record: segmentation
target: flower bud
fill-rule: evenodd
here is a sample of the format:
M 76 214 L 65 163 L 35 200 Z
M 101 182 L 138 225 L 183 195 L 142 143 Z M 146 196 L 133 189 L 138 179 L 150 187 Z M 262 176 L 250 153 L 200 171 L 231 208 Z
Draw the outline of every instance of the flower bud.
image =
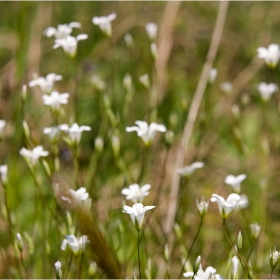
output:
M 130 33 L 126 33 L 124 37 L 124 39 L 125 43 L 128 48 L 132 48 L 133 44 L 133 39 L 131 34 Z
M 238 264 L 239 262 L 237 257 L 235 255 L 232 259 L 232 263 L 231 278 L 234 279 L 238 279 Z
M 114 135 L 112 138 L 112 145 L 114 156 L 117 158 L 119 154 L 120 148 L 120 140 L 118 136 Z
M 24 119 L 23 124 L 23 126 L 24 134 L 27 140 L 30 138 L 30 131 L 27 123 Z
M 202 197 L 202 199 L 200 203 L 199 203 L 197 199 L 196 202 L 196 203 L 199 214 L 201 218 L 203 218 L 207 212 L 208 208 L 209 202 L 204 201 L 204 197 Z
M 250 225 L 251 233 L 252 238 L 256 240 L 258 238 L 261 228 L 259 224 L 257 223 L 252 224 Z
M 277 249 L 275 248 L 274 247 L 273 252 L 270 252 L 270 266 L 273 271 L 278 265 L 280 261 L 280 252 L 275 250 Z
M 20 233 L 17 233 L 16 238 L 16 243 L 18 247 L 18 248 L 22 253 L 23 247 L 23 243 L 22 238 Z
M 67 226 L 70 227 L 72 226 L 72 218 L 69 212 L 70 211 L 66 211 L 66 216 Z
M 96 273 L 97 267 L 96 263 L 93 261 L 91 261 L 89 267 L 88 272 L 89 276 L 92 276 Z
M 169 253 L 168 246 L 166 243 L 164 251 L 164 258 L 167 263 L 169 260 Z
M 25 85 L 22 86 L 22 91 L 21 98 L 22 104 L 24 104 L 26 99 L 27 93 L 27 86 Z
M 200 267 L 201 263 L 201 256 L 198 256 L 196 260 L 193 265 L 193 270 L 195 276 L 198 271 Z
M 237 246 L 239 250 L 242 248 L 242 235 L 241 231 L 239 231 L 237 241 Z
M 173 131 L 167 131 L 165 134 L 165 139 L 164 137 L 165 143 L 168 148 L 171 147 L 172 144 L 174 140 L 174 135 Z
M 180 227 L 178 223 L 175 223 L 174 228 L 175 234 L 178 240 L 181 240 L 182 238 L 182 232 Z
M 176 112 L 172 112 L 169 116 L 169 123 L 172 128 L 176 127 L 178 123 L 178 116 Z
M 217 69 L 213 68 L 212 68 L 209 73 L 208 82 L 212 84 L 213 84 L 216 78 L 217 74 Z
M 234 104 L 231 108 L 231 111 L 234 121 L 239 121 L 240 117 L 240 111 L 238 105 Z
M 130 74 L 126 74 L 123 80 L 123 85 L 127 92 L 130 92 L 132 89 L 132 79 Z
M 61 263 L 62 262 L 58 261 L 54 264 L 55 268 L 56 279 L 62 279 L 63 277 L 61 267 Z
M 101 153 L 103 151 L 104 143 L 102 137 L 98 136 L 95 140 L 95 148 L 97 152 Z
M 151 259 L 149 258 L 148 257 L 147 266 L 145 270 L 145 274 L 147 279 L 152 279 L 152 272 Z
M 151 53 L 154 59 L 156 59 L 158 54 L 156 43 L 152 42 L 154 43 L 151 43 L 150 49 L 151 47 Z

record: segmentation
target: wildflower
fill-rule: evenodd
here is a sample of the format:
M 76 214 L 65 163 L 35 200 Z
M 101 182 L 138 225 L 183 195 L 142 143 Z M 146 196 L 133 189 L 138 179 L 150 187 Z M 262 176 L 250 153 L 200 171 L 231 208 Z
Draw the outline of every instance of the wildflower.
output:
M 273 271 L 278 265 L 280 261 L 280 252 L 275 250 L 277 249 L 275 248 L 274 247 L 273 252 L 270 252 L 270 266 Z
M 234 193 L 230 195 L 229 196 L 225 202 L 224 198 L 216 194 L 213 194 L 210 200 L 212 201 L 210 202 L 216 202 L 218 203 L 219 211 L 223 219 L 227 219 L 237 205 L 240 199 L 240 195 Z
M 183 274 L 185 278 L 186 277 L 192 277 L 192 278 L 197 280 L 204 279 L 219 279 L 220 277 L 220 275 L 216 274 L 216 269 L 211 266 L 207 267 L 205 271 L 204 272 L 200 263 L 199 269 L 198 269 L 197 273 L 191 272 L 186 272 Z
M 29 150 L 23 147 L 20 151 L 20 155 L 22 155 L 28 163 L 29 163 L 33 166 L 37 163 L 40 157 L 44 157 L 48 156 L 49 152 L 48 151 L 44 151 L 42 146 L 38 146 L 33 149 L 34 150 Z
M 70 140 L 72 144 L 78 144 L 80 142 L 81 136 L 83 131 L 89 131 L 92 129 L 88 126 L 80 126 L 76 123 L 75 123 L 70 127 L 66 124 L 61 125 L 60 128 L 62 130 L 68 133 Z
M 81 26 L 82 25 L 78 22 L 72 22 L 68 24 L 60 24 L 56 27 L 58 28 L 50 27 L 47 28 L 47 29 L 43 31 L 43 34 L 48 37 L 52 37 L 53 35 L 56 39 L 60 39 L 65 38 L 72 33 L 72 29 L 75 28 L 80 28 Z
M 83 250 L 86 243 L 88 239 L 88 236 L 84 235 L 82 235 L 79 239 L 75 236 L 71 234 L 72 235 L 66 235 L 66 237 L 63 241 L 61 245 L 61 250 L 65 251 L 67 244 L 69 245 L 72 251 L 75 255 L 77 255 Z
M 257 239 L 259 235 L 261 228 L 261 226 L 257 223 L 253 223 L 255 224 L 251 224 L 250 226 L 251 232 L 251 236 L 254 238 L 252 239 Z
M 77 48 L 78 41 L 87 39 L 88 37 L 89 36 L 85 34 L 81 34 L 76 37 L 70 36 L 70 35 L 64 38 L 58 39 L 55 40 L 55 43 L 53 47 L 55 49 L 59 47 L 62 47 L 66 54 L 72 58 L 76 56 Z
M 92 20 L 93 24 L 98 25 L 103 33 L 109 37 L 111 37 L 112 33 L 112 29 L 111 22 L 112 21 L 117 18 L 115 13 L 113 13 L 107 16 L 97 17 L 96 15 Z
M 129 214 L 134 225 L 137 231 L 140 231 L 141 227 L 142 228 L 145 212 L 152 209 L 156 207 L 157 206 L 146 206 L 144 207 L 142 203 L 136 203 L 131 207 L 124 205 L 123 208 L 123 212 Z
M 225 82 L 220 85 L 220 88 L 225 94 L 229 94 L 231 92 L 232 88 L 232 84 L 229 82 Z
M 196 202 L 196 203 L 199 214 L 201 218 L 203 218 L 207 212 L 209 204 L 209 202 L 207 202 L 203 199 L 205 198 L 203 196 L 202 199 L 200 203 L 199 203 L 197 199 Z
M 8 170 L 8 169 L 7 165 L 0 165 L 0 171 L 1 179 L 4 185 L 6 185 L 6 184 L 8 180 L 7 176 Z
M 265 102 L 269 101 L 273 93 L 277 92 L 278 91 L 278 87 L 277 85 L 273 83 L 267 84 L 263 82 L 257 86 L 257 89 L 259 92 L 263 101 Z
M 55 270 L 56 278 L 58 279 L 62 279 L 63 277 L 61 267 L 61 263 L 62 262 L 58 261 L 53 265 L 55 266 Z
M 162 132 L 166 132 L 166 128 L 165 126 L 161 124 L 157 124 L 153 122 L 148 126 L 147 122 L 137 120 L 139 121 L 135 121 L 135 125 L 136 124 L 139 126 L 126 127 L 126 131 L 129 132 L 136 131 L 138 136 L 141 137 L 144 142 L 147 146 L 150 145 L 157 131 Z
M 60 108 L 61 104 L 66 104 L 68 103 L 69 93 L 64 93 L 60 94 L 56 91 L 52 91 L 50 95 L 43 95 L 42 99 L 45 105 L 47 105 L 51 107 L 54 111 L 58 112 Z
M 49 127 L 44 128 L 43 133 L 47 135 L 48 135 L 48 136 L 52 142 L 56 142 L 58 139 L 60 133 L 60 129 L 61 125 L 57 126 Z
M 150 87 L 150 83 L 148 74 L 145 74 L 141 76 L 140 75 L 139 80 L 143 86 L 147 89 Z
M 247 175 L 243 174 L 236 176 L 232 175 L 228 175 L 225 180 L 225 183 L 232 186 L 232 187 L 235 192 L 240 193 L 241 189 L 240 183 L 244 180 L 246 179 Z
M 231 273 L 232 277 L 230 278 L 234 279 L 238 279 L 238 264 L 239 262 L 237 257 L 235 255 L 232 259 L 232 268 Z
M 53 74 L 55 73 L 51 73 L 47 75 L 46 78 L 42 77 L 40 77 L 36 78 L 29 82 L 29 87 L 39 86 L 44 94 L 48 94 L 52 91 L 55 80 L 56 81 L 62 80 L 62 76 L 61 75 Z
M 187 166 L 177 169 L 177 173 L 178 173 L 183 176 L 186 177 L 187 177 L 192 174 L 195 170 L 203 167 L 204 165 L 204 163 L 202 162 L 195 162 L 191 164 L 192 165 Z
M 3 134 L 3 130 L 6 125 L 6 121 L 5 120 L 1 120 L 0 118 L 0 141 L 1 139 Z
M 151 187 L 151 185 L 150 184 L 146 184 L 141 187 L 137 184 L 133 184 L 126 188 L 122 189 L 121 193 L 126 196 L 127 201 L 128 200 L 131 199 L 134 203 L 141 202 L 142 202 L 145 196 L 149 195 L 149 191 L 148 191 Z
M 277 44 L 271 44 L 267 47 L 269 48 L 260 47 L 257 49 L 258 55 L 258 57 L 264 59 L 266 63 L 269 68 L 275 68 L 280 58 L 280 54 L 279 45 Z
M 209 73 L 209 75 L 208 79 L 209 83 L 213 84 L 216 78 L 217 74 L 217 69 L 216 68 L 212 68 Z
M 147 23 L 145 27 L 147 34 L 150 39 L 151 40 L 155 40 L 157 36 L 158 26 L 154 23 Z
M 61 196 L 62 200 L 67 201 L 69 203 L 75 203 L 83 200 L 87 200 L 89 196 L 89 195 L 84 187 L 81 187 L 76 191 L 72 189 L 67 190 L 67 196 Z

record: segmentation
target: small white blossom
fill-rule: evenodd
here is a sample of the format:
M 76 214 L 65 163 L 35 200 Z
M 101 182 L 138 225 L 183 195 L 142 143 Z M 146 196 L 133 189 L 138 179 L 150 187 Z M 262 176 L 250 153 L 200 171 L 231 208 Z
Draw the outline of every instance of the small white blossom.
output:
M 8 180 L 8 169 L 7 165 L 0 165 L 0 173 L 1 179 L 4 185 L 5 184 L 6 184 Z
M 88 37 L 89 36 L 85 34 L 81 34 L 76 37 L 70 36 L 70 35 L 64 38 L 60 39 L 56 39 L 53 48 L 55 49 L 59 47 L 62 47 L 66 54 L 72 58 L 76 56 L 78 41 L 87 39 Z
M 76 191 L 72 189 L 67 190 L 67 192 L 66 196 L 61 196 L 62 200 L 67 201 L 69 203 L 74 203 L 78 202 L 82 200 L 87 200 L 89 196 L 89 195 L 84 187 L 81 187 Z
M 33 166 L 37 163 L 40 157 L 44 157 L 48 156 L 49 152 L 48 151 L 44 151 L 42 146 L 38 146 L 33 149 L 34 150 L 29 150 L 25 148 L 21 148 L 20 153 L 26 160 L 29 163 Z
M 44 104 L 49 106 L 55 111 L 59 111 L 60 107 L 62 104 L 66 104 L 68 103 L 69 93 L 64 93 L 60 94 L 56 91 L 52 91 L 50 95 L 44 95 L 43 94 L 42 99 L 44 103 Z
M 186 272 L 182 275 L 184 275 L 184 277 L 189 278 L 191 277 L 196 280 L 214 279 L 220 279 L 220 275 L 216 274 L 216 269 L 211 266 L 207 267 L 205 271 L 203 271 L 201 264 L 200 265 L 199 269 L 195 275 L 194 276 L 194 272 Z
M 217 69 L 216 68 L 212 68 L 209 73 L 208 81 L 212 84 L 212 82 L 213 84 L 215 80 L 217 75 Z
M 240 185 L 242 181 L 246 179 L 247 175 L 243 174 L 236 176 L 232 175 L 228 175 L 225 180 L 225 183 L 232 186 L 233 190 L 238 193 L 240 193 L 241 189 L 241 185 Z
M 273 83 L 267 84 L 263 82 L 257 86 L 257 89 L 259 92 L 263 101 L 265 102 L 269 101 L 273 93 L 277 92 L 278 91 L 278 87 L 277 85 Z
M 113 13 L 107 16 L 103 16 L 99 17 L 95 16 L 92 20 L 93 24 L 98 25 L 103 33 L 107 35 L 109 37 L 111 37 L 112 33 L 112 29 L 111 22 L 112 21 L 117 18 L 115 13 Z
M 258 55 L 259 58 L 264 59 L 268 67 L 273 68 L 275 68 L 280 58 L 280 52 L 279 45 L 277 44 L 271 44 L 267 47 L 269 48 L 261 47 L 260 47 L 257 49 Z
M 63 241 L 61 245 L 61 250 L 65 250 L 67 245 L 69 245 L 72 251 L 75 255 L 79 254 L 84 248 L 86 243 L 88 240 L 88 236 L 84 235 L 82 235 L 79 239 L 75 236 L 71 234 L 72 235 L 66 235 L 66 237 Z
M 224 198 L 216 194 L 213 194 L 210 200 L 212 201 L 210 202 L 217 202 L 219 209 L 219 211 L 223 219 L 227 219 L 237 205 L 240 200 L 240 196 L 237 194 L 234 193 L 230 195 L 229 196 L 225 202 L 225 200 Z
M 48 37 L 52 37 L 53 35 L 56 39 L 60 39 L 65 38 L 72 33 L 72 29 L 75 28 L 80 28 L 81 26 L 82 25 L 78 22 L 72 22 L 68 24 L 60 24 L 56 27 L 58 28 L 50 27 L 43 31 L 43 34 Z
M 158 27 L 157 24 L 153 23 L 147 23 L 145 27 L 148 37 L 152 40 L 155 40 L 157 36 Z
M 48 94 L 52 91 L 55 80 L 56 81 L 62 80 L 62 76 L 61 75 L 53 74 L 55 73 L 51 73 L 47 75 L 46 77 L 47 78 L 41 77 L 36 78 L 29 82 L 29 87 L 32 87 L 39 86 L 44 94 Z
M 257 223 L 252 224 L 250 226 L 251 232 L 251 236 L 255 239 L 257 239 L 259 235 L 261 228 L 261 226 Z
M 81 136 L 83 131 L 89 131 L 92 129 L 88 126 L 80 126 L 76 123 L 75 123 L 70 127 L 66 124 L 60 125 L 60 129 L 68 133 L 69 136 L 72 143 L 73 144 L 78 144 L 80 142 Z
M 153 122 L 148 126 L 147 122 L 137 120 L 139 121 L 135 121 L 136 125 L 138 125 L 139 126 L 126 127 L 126 131 L 129 132 L 131 132 L 136 131 L 138 136 L 142 138 L 142 139 L 146 145 L 150 145 L 157 131 L 162 132 L 166 132 L 166 128 L 165 126 L 161 124 L 157 124 Z
M 238 279 L 238 266 L 239 262 L 237 257 L 235 255 L 232 259 L 232 268 L 231 272 L 233 280 L 234 279 Z
M 22 251 L 23 249 L 23 241 L 20 233 L 17 233 L 16 236 L 16 243 L 17 245 L 19 250 Z
M 196 204 L 200 217 L 203 218 L 207 212 L 209 204 L 209 202 L 207 202 L 203 199 L 205 198 L 203 196 L 202 199 L 200 203 L 199 204 L 198 200 L 196 200 Z
M 6 126 L 6 121 L 5 120 L 1 120 L 0 118 L 0 141 L 3 134 L 4 127 Z
M 182 167 L 182 168 L 177 169 L 177 173 L 178 173 L 183 176 L 186 177 L 187 177 L 192 174 L 195 170 L 203 167 L 204 165 L 204 163 L 202 162 L 195 162 L 191 164 L 192 165 Z
M 48 135 L 48 137 L 49 137 L 51 141 L 57 141 L 60 133 L 61 128 L 60 130 L 61 125 L 57 125 L 59 126 L 48 127 L 44 128 L 43 131 L 44 134 Z
M 229 82 L 225 82 L 220 85 L 220 89 L 226 94 L 230 94 L 232 90 L 232 84 Z
M 129 214 L 132 221 L 137 231 L 138 231 L 142 228 L 145 212 L 152 209 L 156 207 L 157 206 L 146 206 L 144 207 L 142 203 L 136 203 L 131 207 L 124 205 L 123 208 L 123 212 Z
M 277 248 L 274 248 L 273 252 L 270 252 L 270 265 L 272 269 L 275 269 L 278 265 L 280 261 L 280 252 L 275 249 Z
M 151 187 L 151 185 L 150 184 L 146 184 L 141 187 L 137 184 L 133 184 L 126 188 L 122 189 L 121 193 L 126 196 L 126 199 L 129 200 L 131 199 L 134 203 L 138 202 L 142 202 L 145 196 L 149 195 L 149 191 L 148 191 Z

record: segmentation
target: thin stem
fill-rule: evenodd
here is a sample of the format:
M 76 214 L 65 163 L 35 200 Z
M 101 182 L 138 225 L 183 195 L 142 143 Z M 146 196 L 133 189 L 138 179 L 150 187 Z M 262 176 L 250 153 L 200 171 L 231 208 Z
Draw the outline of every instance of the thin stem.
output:
M 27 269 L 24 263 L 23 259 L 22 250 L 20 253 L 20 257 L 22 265 L 25 271 L 27 278 L 30 279 L 30 277 L 29 277 Z
M 272 277 L 274 269 L 271 269 L 270 278 L 271 280 L 272 278 Z
M 72 61 L 73 61 L 73 65 L 74 71 L 75 80 L 74 97 L 74 108 L 75 116 L 75 120 L 78 124 L 78 81 L 77 64 L 77 59 L 75 56 Z
M 138 229 L 138 262 L 139 276 L 140 280 L 141 278 L 141 274 L 140 259 L 140 250 L 139 249 L 140 239 L 139 235 L 140 231 Z
M 141 182 L 144 174 L 145 169 L 147 164 L 149 152 L 150 151 L 150 147 L 152 145 L 147 146 L 149 147 L 146 147 L 145 155 L 143 160 L 142 162 L 142 166 L 140 174 L 138 180 L 137 180 L 139 184 Z
M 203 220 L 203 218 L 201 218 L 197 233 L 196 234 L 196 235 L 188 251 L 188 254 L 186 259 L 183 265 L 180 273 L 178 279 L 180 279 L 181 278 L 186 264 L 189 258 L 194 245 L 198 237 L 202 226 Z
M 226 230 L 225 221 L 227 220 L 223 219 L 223 227 L 224 233 L 226 237 L 227 241 L 228 241 L 232 248 L 240 259 L 241 260 L 242 260 L 247 267 L 247 268 L 251 270 L 255 276 L 259 279 L 259 278 L 258 274 L 254 271 L 242 257 L 236 249 L 230 240 L 227 234 Z

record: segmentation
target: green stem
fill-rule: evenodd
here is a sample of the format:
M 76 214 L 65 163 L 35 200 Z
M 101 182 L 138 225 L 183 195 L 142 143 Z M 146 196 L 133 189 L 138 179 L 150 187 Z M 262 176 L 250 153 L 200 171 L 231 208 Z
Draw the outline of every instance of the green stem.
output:
M 144 174 L 144 170 L 145 171 L 148 160 L 148 159 L 150 148 L 151 145 L 147 146 L 149 147 L 146 147 L 145 155 L 143 160 L 142 161 L 142 166 L 140 174 L 138 180 L 137 179 L 138 184 L 141 182 Z
M 186 264 L 189 258 L 194 245 L 198 237 L 202 226 L 203 220 L 203 218 L 201 218 L 198 230 L 194 239 L 188 251 L 188 254 L 186 259 L 183 265 L 180 273 L 178 279 L 180 279 L 181 278 Z
M 20 257 L 22 265 L 25 271 L 26 275 L 26 276 L 29 280 L 31 278 L 29 277 L 27 269 L 24 263 L 23 259 L 22 250 L 20 253 Z
M 140 239 L 139 235 L 140 231 L 138 229 L 138 262 L 139 276 L 140 280 L 141 278 L 141 274 L 140 259 L 140 250 L 139 249 Z
M 272 278 L 272 277 L 274 269 L 271 269 L 270 278 L 271 280 Z
M 223 219 L 223 227 L 224 233 L 226 237 L 227 241 L 228 241 L 232 248 L 235 252 L 236 254 L 240 259 L 241 260 L 242 260 L 247 267 L 247 268 L 251 270 L 255 276 L 259 279 L 259 278 L 258 274 L 254 271 L 242 257 L 236 249 L 235 247 L 230 240 L 227 234 L 226 230 L 225 221 L 227 220 Z

